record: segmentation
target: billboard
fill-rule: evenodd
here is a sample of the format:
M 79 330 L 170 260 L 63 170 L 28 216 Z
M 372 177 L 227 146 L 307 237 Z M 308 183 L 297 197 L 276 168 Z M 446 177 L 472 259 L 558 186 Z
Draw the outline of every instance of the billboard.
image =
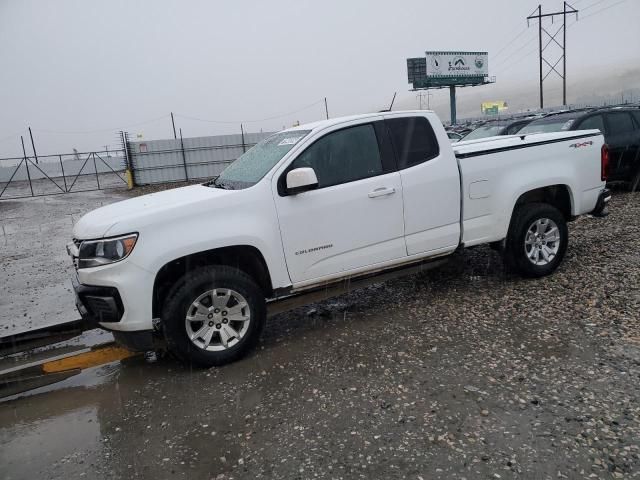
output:
M 426 51 L 426 77 L 431 78 L 454 77 L 488 77 L 488 52 L 458 52 Z
M 426 58 L 422 57 L 416 58 L 407 58 L 407 63 L 408 83 L 415 83 L 426 77 Z
M 481 106 L 481 110 L 483 114 L 497 114 L 507 109 L 508 109 L 508 105 L 506 101 L 495 101 L 491 102 L 482 102 Z

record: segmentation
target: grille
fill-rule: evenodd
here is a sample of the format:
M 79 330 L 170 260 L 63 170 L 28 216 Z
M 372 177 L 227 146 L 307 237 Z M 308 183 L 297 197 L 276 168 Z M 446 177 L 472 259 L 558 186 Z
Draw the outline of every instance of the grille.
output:
M 119 322 L 121 315 L 114 299 L 109 297 L 101 297 L 86 295 L 83 299 L 83 303 L 89 312 L 100 322 Z

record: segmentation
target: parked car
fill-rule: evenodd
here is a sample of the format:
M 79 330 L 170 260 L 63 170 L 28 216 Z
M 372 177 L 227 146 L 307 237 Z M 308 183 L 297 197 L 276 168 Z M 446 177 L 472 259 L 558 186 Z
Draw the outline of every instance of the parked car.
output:
M 270 136 L 242 155 L 212 182 L 155 193 L 104 206 L 83 216 L 73 228 L 73 242 L 66 246 L 76 268 L 75 288 L 78 309 L 84 319 L 112 332 L 118 341 L 135 349 L 152 349 L 154 336 L 163 336 L 169 349 L 186 362 L 203 366 L 219 365 L 239 358 L 256 344 L 269 309 L 297 298 L 308 303 L 328 288 L 407 269 L 433 267 L 461 248 L 484 244 L 500 245 L 506 264 L 524 276 L 539 277 L 552 273 L 562 261 L 569 241 L 567 223 L 576 216 L 591 212 L 601 215 L 610 196 L 601 177 L 603 136 L 596 131 L 554 133 L 463 143 L 453 149 L 438 117 L 432 112 L 416 111 L 369 114 L 326 120 L 285 130 Z
M 511 135 L 518 133 L 522 128 L 532 121 L 532 119 L 518 119 L 516 120 L 512 119 L 510 120 L 502 120 L 490 121 L 483 125 L 478 127 L 463 137 L 463 141 L 470 140 L 474 140 L 482 138 L 486 138 L 494 136 Z
M 610 157 L 608 177 L 609 181 L 624 181 L 636 187 L 640 182 L 640 107 L 612 107 L 608 108 L 581 110 L 550 115 L 532 122 L 521 130 L 521 134 L 597 129 L 603 133 Z

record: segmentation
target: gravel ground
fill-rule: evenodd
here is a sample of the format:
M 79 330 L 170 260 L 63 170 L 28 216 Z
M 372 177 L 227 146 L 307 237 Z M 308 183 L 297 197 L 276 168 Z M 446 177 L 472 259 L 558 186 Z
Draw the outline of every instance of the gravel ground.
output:
M 616 192 L 607 219 L 582 218 L 570 225 L 570 245 L 565 262 L 556 274 L 540 280 L 525 280 L 505 273 L 497 253 L 483 246 L 463 252 L 440 269 L 384 283 L 275 317 L 268 323 L 257 353 L 223 369 L 191 370 L 164 359 L 150 364 L 131 362 L 106 373 L 101 384 L 83 389 L 77 386 L 12 402 L 0 409 L 0 463 L 6 471 L 5 478 L 59 478 L 85 475 L 89 478 L 342 478 L 475 479 L 640 478 L 640 343 L 638 306 L 640 299 L 640 194 Z M 36 446 L 56 441 L 62 427 L 73 420 L 66 444 L 47 457 L 34 457 Z

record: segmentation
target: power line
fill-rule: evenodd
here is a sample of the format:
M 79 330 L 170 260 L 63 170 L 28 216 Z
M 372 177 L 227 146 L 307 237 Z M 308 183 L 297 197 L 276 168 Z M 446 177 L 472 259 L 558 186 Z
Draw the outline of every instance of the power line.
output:
M 61 131 L 49 130 L 33 129 L 39 133 L 60 134 L 86 134 L 106 132 L 110 132 L 122 129 L 125 129 L 146 124 L 153 123 L 167 118 L 170 116 L 167 114 L 160 117 L 128 125 L 109 128 L 100 129 L 84 131 Z
M 496 67 L 499 71 L 503 73 L 509 70 L 534 53 L 538 49 L 536 48 L 532 49 L 524 54 L 517 60 L 507 65 L 504 64 L 509 57 L 506 58 Z M 628 0 L 621 0 L 617 2 L 606 7 L 579 18 L 579 20 L 573 20 L 573 23 L 568 24 L 566 28 L 570 28 L 580 21 L 582 21 L 587 18 L 594 16 L 601 12 L 618 5 L 627 1 Z M 578 0 L 573 2 L 572 1 L 572 5 L 576 5 L 584 0 Z M 605 0 L 594 3 L 590 6 L 595 6 Z M 518 49 L 518 51 L 532 42 L 530 41 L 522 47 Z M 556 91 L 560 89 L 551 89 L 551 91 Z
M 495 54 L 493 56 L 494 59 L 498 57 L 506 50 L 511 46 L 512 46 L 514 42 L 529 30 L 526 26 L 525 28 L 512 39 L 508 42 Z
M 519 59 L 509 64 L 508 61 L 532 43 L 536 38 L 531 38 L 507 56 L 496 63 L 493 68 L 499 71 L 504 72 L 512 68 L 534 52 L 535 49 L 526 53 Z M 574 20 L 566 26 L 569 28 L 574 25 L 580 20 L 583 20 L 593 16 L 627 1 L 628 0 L 620 0 L 620 1 L 593 12 L 585 16 L 581 16 L 578 20 Z M 526 28 L 503 46 L 493 58 L 496 58 L 513 46 L 515 41 L 524 35 L 530 29 Z M 598 0 L 581 8 L 581 11 L 588 10 L 601 4 L 608 0 Z M 575 6 L 585 0 L 576 0 L 571 3 Z
M 592 8 L 608 0 L 599 0 L 595 2 L 581 8 L 581 11 L 584 11 Z
M 15 140 L 17 136 L 18 138 L 20 135 L 20 134 L 24 133 L 24 130 L 21 131 L 16 133 L 15 134 L 0 138 L 0 142 L 6 142 L 4 141 Z
M 581 18 L 581 20 L 584 20 L 598 14 L 610 9 L 616 6 L 626 2 L 628 0 L 621 0 L 608 6 L 591 13 Z
M 518 64 L 523 60 L 532 54 L 537 51 L 537 46 L 532 49 L 526 53 L 524 54 L 517 60 L 508 65 L 505 66 L 503 70 L 501 70 L 503 73 L 508 70 L 512 68 L 514 66 Z
M 495 67 L 499 69 L 500 67 L 501 66 L 506 64 L 508 60 L 512 58 L 518 53 L 531 44 L 535 39 L 535 37 L 532 37 L 526 42 L 522 45 L 516 50 L 511 53 L 511 54 L 500 61 L 499 61 Z
M 324 102 L 324 98 L 313 103 L 300 108 L 293 111 L 273 116 L 260 119 L 250 120 L 216 120 L 206 119 L 184 115 L 176 113 L 174 115 L 177 117 L 198 121 L 210 123 L 227 124 L 250 123 L 254 123 L 267 121 L 285 117 L 308 109 L 319 104 Z
M 578 20 L 574 20 L 573 23 L 570 24 L 566 27 L 569 28 L 573 26 L 578 23 L 605 11 L 618 5 L 626 2 L 628 0 L 620 0 L 616 2 L 603 8 L 591 13 L 588 15 L 581 17 L 580 16 Z M 591 4 L 594 6 L 597 4 Z M 602 3 L 600 2 L 595 2 L 598 3 Z

